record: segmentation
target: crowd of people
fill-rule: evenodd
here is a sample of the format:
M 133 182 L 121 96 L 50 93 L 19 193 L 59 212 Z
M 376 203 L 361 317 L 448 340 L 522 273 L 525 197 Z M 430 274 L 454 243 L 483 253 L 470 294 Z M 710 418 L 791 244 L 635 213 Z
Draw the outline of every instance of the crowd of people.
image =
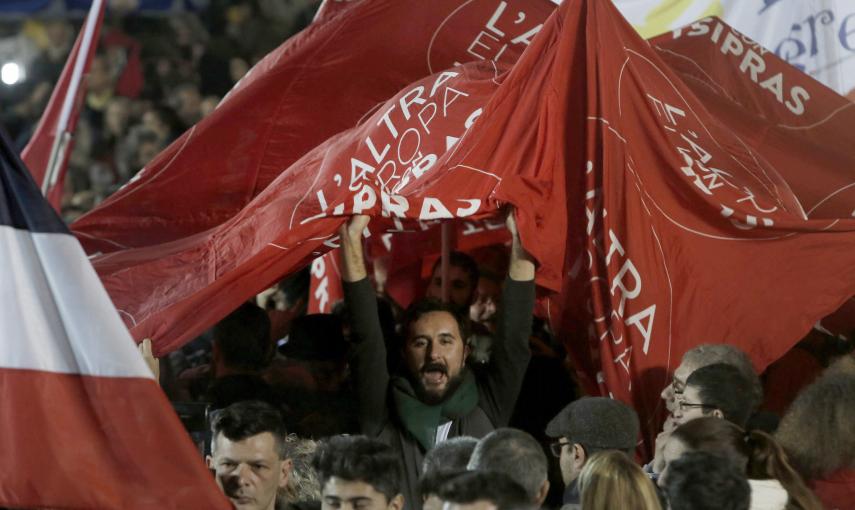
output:
M 210 330 L 161 361 L 159 381 L 187 425 L 223 492 L 238 509 L 518 509 L 552 508 L 672 510 L 855 509 L 855 365 L 851 342 L 815 330 L 760 377 L 746 354 L 729 345 L 700 345 L 686 353 L 661 395 L 667 414 L 651 460 L 640 463 L 640 419 L 631 407 L 611 398 L 582 396 L 567 354 L 546 324 L 533 317 L 535 265 L 518 237 L 512 211 L 507 224 L 512 243 L 497 264 L 454 251 L 444 283 L 438 262 L 423 286 L 423 297 L 403 309 L 387 295 L 377 292 L 361 246 L 369 218 L 356 216 L 340 229 L 344 299 L 331 314 L 306 314 L 310 276 L 303 270 L 244 304 Z M 205 116 L 257 60 L 311 20 L 317 0 L 211 1 L 207 11 L 143 19 L 111 12 L 89 74 L 85 102 L 70 163 L 63 209 L 69 221 L 104 199 L 190 126 Z M 75 28 L 65 19 L 29 20 L 10 36 L 30 47 L 27 95 L 3 97 L 2 121 L 22 148 L 31 134 L 75 38 Z
M 424 286 L 424 296 L 403 310 L 375 292 L 362 248 L 369 217 L 356 216 L 341 228 L 341 265 L 345 299 L 334 314 L 306 314 L 307 281 L 298 274 L 248 302 L 200 338 L 164 360 L 161 382 L 171 398 L 205 401 L 211 426 L 207 459 L 219 485 L 238 509 L 357 507 L 361 508 L 596 509 L 855 509 L 855 363 L 850 342 L 813 331 L 792 353 L 815 352 L 816 370 L 805 366 L 797 387 L 774 387 L 776 365 L 760 376 L 745 353 L 728 344 L 700 345 L 687 352 L 660 396 L 668 414 L 655 443 L 655 456 L 642 464 L 640 419 L 631 406 L 610 398 L 581 396 L 567 363 L 534 363 L 535 359 L 563 360 L 567 355 L 532 318 L 534 299 L 534 265 L 517 236 L 512 213 L 507 216 L 512 241 L 498 295 L 479 288 L 479 263 L 462 252 L 450 257 L 448 302 L 435 299 L 442 294 L 441 266 L 437 263 Z M 550 410 L 544 419 L 532 419 L 527 410 L 539 406 Z M 484 312 L 484 301 L 494 302 L 493 313 Z M 555 386 L 541 384 L 548 370 Z M 476 343 L 487 341 L 490 349 L 479 349 Z
M 311 22 L 321 0 L 209 0 L 207 7 L 198 11 L 137 13 L 132 2 L 110 2 L 86 82 L 86 92 L 70 158 L 62 205 L 63 216 L 69 222 L 93 207 L 129 180 L 170 143 L 213 110 L 222 98 L 253 64 Z M 0 58 L 15 58 L 24 75 L 19 83 L 0 87 L 0 122 L 9 133 L 20 151 L 28 142 L 44 110 L 77 36 L 81 21 L 55 16 L 34 16 L 23 21 L 5 21 L 0 27 Z

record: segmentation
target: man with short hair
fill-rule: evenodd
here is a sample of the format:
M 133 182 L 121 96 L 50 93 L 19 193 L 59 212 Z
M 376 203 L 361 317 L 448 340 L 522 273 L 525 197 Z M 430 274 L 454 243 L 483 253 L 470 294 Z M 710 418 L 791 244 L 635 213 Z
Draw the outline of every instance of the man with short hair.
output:
M 548 462 L 543 450 L 537 440 L 529 434 L 521 430 L 509 428 L 501 428 L 490 433 L 479 441 L 470 459 L 468 466 L 468 470 L 487 470 L 503 472 L 519 483 L 526 491 L 530 502 L 536 507 L 540 507 L 547 497 L 550 485 L 548 479 Z
M 736 367 L 723 363 L 717 363 L 699 368 L 688 377 L 686 387 L 674 413 L 675 422 L 678 426 L 699 417 L 712 416 L 728 420 L 744 428 L 749 418 L 758 405 L 753 396 L 751 383 Z
M 215 472 L 216 482 L 238 510 L 274 510 L 278 490 L 287 486 L 292 464 L 290 459 L 286 458 L 285 447 L 286 432 L 280 412 L 266 403 L 254 401 L 242 401 L 225 408 L 217 415 L 212 424 L 212 453 L 206 458 L 209 469 Z
M 750 359 L 743 351 L 733 345 L 725 344 L 701 344 L 691 349 L 684 354 L 680 364 L 674 371 L 672 382 L 665 387 L 661 393 L 661 398 L 665 401 L 668 411 L 673 413 L 676 407 L 676 399 L 682 395 L 689 375 L 696 370 L 701 367 L 718 363 L 724 363 L 736 367 L 751 384 L 751 392 L 758 405 L 763 401 L 762 385 Z
M 746 510 L 750 509 L 751 489 L 745 476 L 725 457 L 707 452 L 698 451 L 685 453 L 678 459 L 669 464 L 665 486 L 671 510 Z
M 419 491 L 421 495 L 423 504 L 423 510 L 438 510 L 442 509 L 442 503 L 437 494 L 437 489 L 442 482 L 447 479 L 450 473 L 458 473 L 466 469 L 473 451 L 478 443 L 476 438 L 468 436 L 459 436 L 439 443 L 425 455 L 422 467 L 422 472 L 419 482 Z
M 554 456 L 558 458 L 565 489 L 563 501 L 565 505 L 573 505 L 577 508 L 580 503 L 580 494 L 577 484 L 577 480 L 588 458 L 596 452 L 608 450 L 619 450 L 631 455 L 635 448 L 639 438 L 640 428 L 638 417 L 634 410 L 622 402 L 604 397 L 584 397 L 569 404 L 556 415 L 547 425 L 546 435 L 558 440 L 549 446 Z
M 362 249 L 362 236 L 370 218 L 356 215 L 340 229 L 343 287 L 346 301 L 351 312 L 354 341 L 354 355 L 351 363 L 359 405 L 359 420 L 362 433 L 380 439 L 394 448 L 402 458 L 405 477 L 404 493 L 409 507 L 417 508 L 420 503 L 417 486 L 425 453 L 438 443 L 450 437 L 468 435 L 479 438 L 508 423 L 531 355 L 528 344 L 534 303 L 534 262 L 522 246 L 512 215 L 508 216 L 508 224 L 513 238 L 509 273 L 505 285 L 502 312 L 490 362 L 477 375 L 466 366 L 468 329 L 468 316 L 452 306 L 432 300 L 416 302 L 406 311 L 402 327 L 402 374 L 390 374 L 387 368 L 387 354 L 377 310 L 375 294 L 367 275 Z
M 448 290 L 450 304 L 460 312 L 468 314 L 471 305 L 474 301 L 479 278 L 479 270 L 476 262 L 467 254 L 453 250 L 449 255 Z M 442 300 L 442 289 L 441 258 L 435 262 L 431 272 L 431 277 L 424 297 Z
M 332 437 L 320 444 L 315 452 L 312 463 L 320 479 L 322 487 L 321 496 L 322 510 L 402 510 L 404 503 L 401 480 L 400 464 L 397 454 L 388 446 L 377 440 L 362 436 L 349 436 L 341 435 Z
M 438 488 L 439 498 L 444 501 L 443 510 L 532 510 L 536 508 L 531 503 L 527 493 L 514 479 L 504 473 L 493 471 L 466 471 L 450 477 Z

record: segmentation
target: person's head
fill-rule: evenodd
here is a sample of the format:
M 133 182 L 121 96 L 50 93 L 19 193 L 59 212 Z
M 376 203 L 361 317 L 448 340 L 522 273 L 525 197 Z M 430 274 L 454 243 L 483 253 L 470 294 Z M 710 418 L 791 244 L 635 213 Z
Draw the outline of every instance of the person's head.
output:
M 291 322 L 290 330 L 287 343 L 279 349 L 282 354 L 304 366 L 312 376 L 315 390 L 327 392 L 337 392 L 346 379 L 347 369 L 347 346 L 343 335 L 341 319 L 337 316 L 332 314 L 310 314 L 297 317 Z
M 238 372 L 257 372 L 263 368 L 269 363 L 272 353 L 272 344 L 270 340 L 269 330 L 270 326 L 268 317 L 262 309 L 251 303 L 245 303 L 214 326 L 213 331 L 213 356 L 216 369 L 223 374 Z
M 199 88 L 195 83 L 189 82 L 185 82 L 176 86 L 173 92 L 173 106 L 180 119 L 184 122 L 185 126 L 190 126 L 196 123 L 201 117 L 201 107 L 202 97 L 200 93 Z
M 502 291 L 502 283 L 501 279 L 493 274 L 482 272 L 479 277 L 477 285 L 473 299 L 469 309 L 470 319 L 485 326 L 490 332 L 495 332 L 497 314 L 501 303 Z
M 759 431 L 748 432 L 730 421 L 712 417 L 703 417 L 688 422 L 676 428 L 672 433 L 663 450 L 665 467 L 661 473 L 658 482 L 663 488 L 668 482 L 671 464 L 687 452 L 696 451 L 703 451 L 723 456 L 742 473 L 750 479 L 777 479 L 786 490 L 791 500 L 803 508 L 816 508 L 816 498 L 790 464 L 782 447 L 769 434 Z
M 632 461 L 624 452 L 613 450 L 594 453 L 583 468 L 579 477 L 580 498 L 581 506 L 586 510 L 607 510 L 617 508 L 630 508 L 640 510 L 660 510 L 661 506 L 653 483 L 639 466 Z
M 745 475 L 725 457 L 708 452 L 697 451 L 686 453 L 671 463 L 669 476 L 665 487 L 671 510 L 749 510 L 752 491 Z
M 476 438 L 468 436 L 459 436 L 439 443 L 426 453 L 422 465 L 422 472 L 419 482 L 419 490 L 422 496 L 424 510 L 439 510 L 442 506 L 442 502 L 437 495 L 437 489 L 441 483 L 447 479 L 450 473 L 457 473 L 466 469 L 473 451 L 478 443 Z
M 105 130 L 111 135 L 115 137 L 122 136 L 127 131 L 131 112 L 130 102 L 126 97 L 119 96 L 111 99 L 107 106 L 104 117 Z
M 207 458 L 208 467 L 214 471 L 217 484 L 238 510 L 273 510 L 276 502 L 277 492 L 287 486 L 292 462 L 287 458 L 285 446 L 286 431 L 281 414 L 273 407 L 262 402 L 242 401 L 223 409 L 212 422 L 212 452 Z
M 841 469 L 855 466 L 855 379 L 855 375 L 845 370 L 833 370 L 823 375 L 812 384 L 802 390 L 783 417 L 775 436 L 787 452 L 797 470 L 807 479 L 821 479 Z
M 530 510 L 536 508 L 531 502 L 526 491 L 515 480 L 503 472 L 480 471 L 465 471 L 450 477 L 438 487 L 438 496 L 443 502 L 443 510 Z
M 141 117 L 141 125 L 147 130 L 155 134 L 159 143 L 164 145 L 170 142 L 175 135 L 180 129 L 180 122 L 174 110 L 168 106 L 160 104 L 151 106 L 144 111 Z
M 334 436 L 320 444 L 314 455 L 312 463 L 321 481 L 322 491 L 322 509 L 367 510 L 402 510 L 404 502 L 401 491 L 402 479 L 400 461 L 394 450 L 380 441 L 363 436 Z
M 716 363 L 725 363 L 736 367 L 751 383 L 753 397 L 757 406 L 763 401 L 762 385 L 750 359 L 745 353 L 736 347 L 728 344 L 702 344 L 691 349 L 684 354 L 681 362 L 674 372 L 672 382 L 665 387 L 661 393 L 661 397 L 664 401 L 669 412 L 674 413 L 677 404 L 675 399 L 681 398 L 689 375 L 699 368 Z
M 703 416 L 712 416 L 725 419 L 744 427 L 756 406 L 750 381 L 735 366 L 722 363 L 718 363 L 702 367 L 692 372 L 687 379 L 682 398 L 678 399 L 674 415 L 675 423 L 679 425 Z
M 416 390 L 422 400 L 432 404 L 439 403 L 457 387 L 463 377 L 466 358 L 469 354 L 469 348 L 466 341 L 469 337 L 468 318 L 449 305 L 433 299 L 425 299 L 412 304 L 404 313 L 402 356 L 407 373 L 414 384 Z
M 544 502 L 549 490 L 548 471 L 548 461 L 540 445 L 534 437 L 523 431 L 510 428 L 500 428 L 490 433 L 479 441 L 473 452 L 468 465 L 468 470 L 476 470 L 499 471 L 507 474 L 525 489 L 530 501 L 538 507 Z
M 640 431 L 638 416 L 632 408 L 619 401 L 603 397 L 584 397 L 566 406 L 547 424 L 546 435 L 557 440 L 550 445 L 552 454 L 558 458 L 564 483 L 567 485 L 577 478 L 588 458 L 596 452 L 608 450 L 618 450 L 628 454 L 635 449 Z
M 473 301 L 477 284 L 479 279 L 479 271 L 476 263 L 471 257 L 461 252 L 454 251 L 449 254 L 448 288 L 449 302 L 457 309 L 468 314 L 469 308 Z M 441 257 L 433 266 L 430 280 L 424 297 L 442 300 L 442 290 Z

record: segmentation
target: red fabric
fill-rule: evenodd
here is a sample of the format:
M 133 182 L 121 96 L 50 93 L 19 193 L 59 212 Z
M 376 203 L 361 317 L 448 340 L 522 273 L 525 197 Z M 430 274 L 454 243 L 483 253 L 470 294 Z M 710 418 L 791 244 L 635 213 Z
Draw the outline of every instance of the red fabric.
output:
M 777 68 L 772 83 L 803 86 L 810 96 L 801 115 L 785 106 L 795 92 L 784 87 L 785 100 L 734 71 L 741 62 L 701 44 L 700 77 L 672 67 L 619 16 L 610 2 L 565 2 L 509 74 L 456 154 L 466 155 L 449 161 L 484 169 L 501 169 L 504 177 L 493 197 L 519 205 L 522 242 L 541 263 L 537 279 L 542 286 L 562 293 L 545 298 L 555 330 L 576 334 L 570 345 L 585 372 L 596 375 L 602 391 L 632 403 L 641 416 L 648 440 L 656 433 L 660 391 L 683 352 L 703 341 L 732 343 L 747 351 L 760 370 L 788 350 L 818 320 L 855 293 L 855 223 L 850 217 L 855 189 L 843 187 L 853 182 L 852 125 L 855 115 L 846 100 L 766 54 L 764 62 Z M 813 211 L 808 220 L 801 211 Z
M 337 245 L 336 230 L 346 215 L 362 212 L 380 217 L 371 226 L 376 235 L 399 227 L 388 217 L 393 216 L 402 230 L 414 229 L 420 221 L 495 213 L 495 206 L 488 206 L 488 197 L 496 182 L 496 177 L 470 178 L 484 175 L 469 169 L 441 173 L 440 182 L 429 182 L 433 171 L 429 166 L 448 149 L 448 136 L 463 134 L 467 122 L 498 86 L 493 63 L 464 65 L 453 72 L 432 76 L 407 88 L 355 129 L 340 134 L 313 150 L 279 177 L 229 222 L 203 233 L 170 243 L 112 253 L 93 258 L 93 264 L 133 334 L 152 338 L 158 353 L 168 352 L 207 328 L 249 297 Z M 422 101 L 408 113 L 403 113 L 401 99 Z M 403 166 L 401 158 L 410 166 L 417 148 L 422 155 L 416 168 Z M 423 127 L 417 111 L 426 120 L 436 110 L 435 117 Z M 394 123 L 394 131 L 381 119 L 386 116 Z M 383 164 L 375 163 L 375 152 Z
M 344 298 L 340 272 L 338 267 L 339 261 L 338 250 L 332 250 L 313 260 L 310 267 L 310 275 L 309 298 L 307 313 L 312 314 L 331 313 L 333 306 Z
M 0 487 L 0 505 L 30 508 L 115 508 L 149 510 L 172 509 L 227 509 L 231 507 L 201 461 L 176 463 L 176 459 L 198 459 L 200 454 L 183 434 L 183 426 L 173 412 L 140 413 L 140 406 L 167 409 L 171 406 L 156 383 L 150 379 L 100 377 L 0 368 L 0 391 L 5 412 L 0 413 L 0 452 L 0 471 L 4 474 Z
M 80 55 L 79 51 L 85 28 L 85 21 L 82 27 L 47 105 L 29 141 L 21 154 L 21 158 L 31 173 L 37 185 L 41 188 L 46 177 L 51 152 L 57 136 L 57 125 L 63 105 L 69 93 L 72 82 L 73 69 L 78 58 L 85 58 L 81 82 L 76 83 L 77 89 L 71 114 L 65 131 L 73 135 L 78 121 L 85 90 L 85 78 L 96 50 L 106 2 L 102 2 L 92 40 L 86 55 Z M 64 181 L 69 157 L 73 148 L 73 136 L 60 150 L 59 159 L 61 160 L 56 183 L 49 187 L 46 197 L 52 206 L 59 212 L 64 186 Z
M 496 57 L 502 65 L 516 61 L 541 23 L 556 7 L 550 0 L 478 0 L 462 3 L 458 0 L 362 0 L 336 6 L 330 16 L 324 15 L 259 62 L 233 89 L 215 111 L 169 146 L 126 186 L 72 225 L 87 252 L 105 253 L 128 247 L 141 247 L 176 240 L 211 229 L 233 218 L 276 178 L 309 151 L 343 129 L 348 129 L 409 83 L 462 62 Z
M 826 510 L 855 510 L 855 469 L 845 469 L 835 473 L 823 480 L 815 480 L 810 482 L 810 486 L 821 501 Z
M 105 50 L 116 48 L 124 53 L 125 63 L 117 80 L 114 88 L 117 95 L 133 98 L 137 98 L 140 94 L 144 85 L 143 68 L 140 56 L 141 52 L 141 45 L 137 40 L 117 29 L 113 29 L 104 34 L 102 45 Z
M 577 357 L 578 365 L 605 392 L 635 405 L 649 440 L 658 429 L 659 392 L 684 351 L 701 342 L 727 342 L 746 350 L 760 370 L 784 353 L 817 321 L 855 293 L 855 222 L 852 218 L 855 162 L 852 103 L 785 66 L 765 86 L 735 74 L 741 62 L 715 50 L 712 38 L 696 38 L 702 73 L 672 65 L 625 22 L 609 1 L 566 1 L 549 20 L 508 74 L 496 76 L 492 64 L 466 64 L 411 84 L 355 127 L 321 144 L 285 170 L 251 202 L 220 226 L 166 243 L 95 257 L 93 263 L 136 337 L 153 337 L 159 352 L 174 349 L 258 291 L 336 245 L 335 232 L 345 216 L 359 212 L 373 215 L 373 235 L 417 227 L 419 221 L 494 217 L 501 205 L 514 204 L 523 244 L 539 261 L 540 306 Z M 224 144 L 253 161 L 270 152 L 253 153 L 257 125 L 227 108 L 216 123 L 226 122 L 239 139 L 207 138 L 204 122 L 161 157 L 160 175 L 171 175 L 166 163 L 193 154 L 218 154 Z M 201 206 L 186 212 L 197 196 L 165 208 L 151 221 L 145 215 L 150 193 L 137 186 L 139 216 L 108 216 L 109 206 L 91 217 L 105 217 L 103 235 L 122 244 L 131 242 L 137 228 L 173 228 L 164 218 L 188 220 L 166 235 L 173 236 L 202 216 L 221 214 Z M 787 108 L 797 94 L 791 83 L 806 89 L 801 108 Z M 174 188 L 208 195 L 207 181 Z M 765 54 L 765 65 L 777 67 L 776 56 Z M 94 223 L 83 223 L 81 233 L 94 232 Z
M 763 408 L 782 417 L 800 391 L 815 380 L 822 372 L 824 368 L 816 357 L 803 348 L 795 347 L 768 367 L 764 376 L 764 397 Z

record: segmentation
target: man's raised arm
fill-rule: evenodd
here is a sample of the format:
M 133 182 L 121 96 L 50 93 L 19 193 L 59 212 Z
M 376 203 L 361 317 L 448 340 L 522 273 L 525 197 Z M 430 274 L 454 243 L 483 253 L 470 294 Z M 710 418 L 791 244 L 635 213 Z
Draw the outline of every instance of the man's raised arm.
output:
M 513 411 L 530 358 L 529 337 L 531 333 L 535 294 L 535 265 L 533 259 L 522 246 L 512 209 L 507 216 L 507 226 L 512 236 L 512 244 L 508 277 L 505 282 L 503 292 L 502 305 L 498 315 L 498 327 L 494 341 L 491 360 L 481 399 L 482 408 L 486 411 L 496 427 L 506 426 Z
M 371 218 L 367 216 L 359 215 L 351 218 L 340 228 L 343 288 L 346 303 L 351 316 L 354 345 L 351 365 L 355 379 L 358 402 L 360 427 L 363 434 L 375 436 L 381 432 L 388 415 L 386 400 L 389 378 L 386 362 L 386 349 L 378 314 L 376 294 L 367 276 L 363 252 L 363 233 Z

